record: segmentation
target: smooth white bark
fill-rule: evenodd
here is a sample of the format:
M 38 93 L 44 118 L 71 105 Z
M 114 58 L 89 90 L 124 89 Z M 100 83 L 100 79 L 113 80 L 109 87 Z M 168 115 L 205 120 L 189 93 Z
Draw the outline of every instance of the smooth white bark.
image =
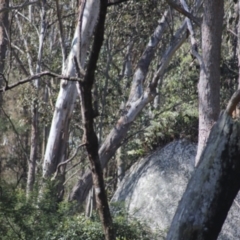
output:
M 50 176 L 55 171 L 57 166 L 61 161 L 65 160 L 65 154 L 64 156 L 67 141 L 68 139 L 68 127 L 69 123 L 73 110 L 75 101 L 77 96 L 76 83 L 63 80 L 61 83 L 60 91 L 57 100 L 55 110 L 53 117 L 48 141 L 45 154 L 43 166 L 43 177 L 45 178 Z M 89 48 L 91 38 L 93 34 L 94 28 L 96 24 L 98 19 L 100 2 L 99 0 L 87 0 L 83 15 L 81 19 L 78 23 L 75 32 L 72 42 L 71 50 L 68 57 L 66 61 L 65 67 L 61 73 L 66 76 L 72 77 L 76 76 L 76 72 L 74 60 L 74 56 L 78 58 L 78 42 L 79 38 L 81 47 L 80 52 L 80 62 L 83 67 L 86 60 L 87 51 Z

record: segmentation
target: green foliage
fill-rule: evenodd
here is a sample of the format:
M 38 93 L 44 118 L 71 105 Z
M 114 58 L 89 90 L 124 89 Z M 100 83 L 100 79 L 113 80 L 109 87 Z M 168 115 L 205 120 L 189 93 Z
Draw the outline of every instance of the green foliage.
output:
M 73 204 L 62 202 L 57 204 L 54 195 L 48 194 L 52 191 L 48 191 L 42 201 L 38 202 L 37 197 L 37 192 L 33 193 L 29 199 L 26 199 L 25 192 L 19 189 L 15 189 L 10 185 L 2 182 L 0 186 L 0 239 L 5 240 L 16 240 L 20 239 L 27 240 L 33 239 L 39 240 L 43 239 L 48 240 L 99 240 L 104 239 L 101 223 L 96 213 L 90 219 L 81 214 L 72 215 Z M 120 210 L 114 219 L 114 225 L 117 235 L 117 240 L 140 240 L 157 239 L 154 234 L 151 233 L 147 227 L 134 220 L 129 221 L 126 212 Z
M 152 107 L 152 109 L 146 109 L 142 114 L 141 119 L 142 131 L 131 143 L 131 148 L 127 152 L 129 156 L 137 160 L 137 158 L 147 154 L 158 147 L 163 146 L 172 141 L 182 138 L 195 142 L 197 141 L 198 131 L 198 107 L 197 84 L 199 76 L 199 70 L 196 63 L 188 53 L 189 49 L 189 44 L 185 43 L 181 48 L 171 62 L 165 77 L 165 80 L 159 90 L 159 105 Z

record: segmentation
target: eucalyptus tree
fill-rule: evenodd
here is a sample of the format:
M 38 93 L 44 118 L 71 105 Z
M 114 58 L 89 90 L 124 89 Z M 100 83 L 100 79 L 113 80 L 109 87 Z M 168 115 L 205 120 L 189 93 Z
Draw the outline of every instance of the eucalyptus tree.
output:
M 198 163 L 199 159 L 207 140 L 208 136 L 213 125 L 218 118 L 220 111 L 220 70 L 221 48 L 222 31 L 223 21 L 223 13 L 224 9 L 223 5 L 223 1 L 209 1 L 203 4 L 204 8 L 204 16 L 202 26 L 202 57 L 203 62 L 201 66 L 200 79 L 198 84 L 199 100 L 199 126 L 198 149 L 196 159 L 196 164 Z
M 66 146 L 68 138 L 69 123 L 72 115 L 77 94 L 76 82 L 66 81 L 68 80 L 62 80 L 59 94 L 57 99 L 49 135 L 44 158 L 43 167 L 43 178 L 46 179 L 52 176 L 53 173 L 57 170 L 57 166 L 62 162 L 66 161 Z M 71 77 L 75 77 L 77 74 L 75 57 L 79 63 L 81 74 L 85 71 L 83 70 L 85 63 L 87 54 L 91 41 L 94 29 L 97 22 L 99 11 L 99 1 L 91 1 L 93 0 L 84 2 L 83 13 L 78 21 L 73 38 L 71 47 L 70 52 L 63 66 L 62 73 L 63 76 Z M 78 57 L 79 49 L 81 49 L 81 53 Z

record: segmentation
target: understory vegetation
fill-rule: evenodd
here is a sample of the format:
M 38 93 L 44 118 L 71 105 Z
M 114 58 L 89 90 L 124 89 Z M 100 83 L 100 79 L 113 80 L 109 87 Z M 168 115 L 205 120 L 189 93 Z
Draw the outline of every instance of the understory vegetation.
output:
M 45 192 L 45 196 L 40 203 L 37 199 L 37 191 L 34 192 L 29 199 L 27 199 L 24 191 L 9 184 L 1 182 L 0 195 L 0 239 L 5 240 L 31 240 L 29 239 L 39 240 L 103 240 L 104 236 L 100 220 L 95 211 L 91 217 L 86 217 L 84 213 L 80 213 L 79 209 L 76 203 L 61 202 L 57 203 L 53 194 L 54 190 L 49 185 L 49 191 Z M 125 212 L 123 207 L 118 206 L 118 210 L 114 216 L 114 227 L 116 231 L 117 240 L 137 240 L 160 239 L 161 237 L 160 233 L 153 234 L 145 224 L 133 219 Z

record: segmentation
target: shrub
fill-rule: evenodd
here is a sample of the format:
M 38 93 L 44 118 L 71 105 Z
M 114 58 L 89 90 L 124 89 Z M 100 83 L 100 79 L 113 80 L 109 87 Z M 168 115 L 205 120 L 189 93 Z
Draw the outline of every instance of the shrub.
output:
M 15 189 L 8 184 L 0 183 L 0 239 L 5 240 L 16 240 L 20 239 L 25 240 L 76 240 L 103 240 L 104 236 L 101 224 L 97 214 L 95 213 L 91 218 L 87 218 L 82 214 L 72 214 L 72 209 L 77 209 L 72 205 L 75 203 L 60 202 L 62 203 L 56 203 L 55 198 L 48 194 L 46 196 L 39 204 L 37 200 L 37 194 L 36 192 L 32 194 L 31 198 L 26 199 L 24 190 Z M 124 211 L 120 210 L 114 218 L 114 226 L 116 230 L 117 240 L 148 240 L 161 239 L 153 234 L 151 232 L 146 226 L 135 220 L 130 221 L 127 215 Z

